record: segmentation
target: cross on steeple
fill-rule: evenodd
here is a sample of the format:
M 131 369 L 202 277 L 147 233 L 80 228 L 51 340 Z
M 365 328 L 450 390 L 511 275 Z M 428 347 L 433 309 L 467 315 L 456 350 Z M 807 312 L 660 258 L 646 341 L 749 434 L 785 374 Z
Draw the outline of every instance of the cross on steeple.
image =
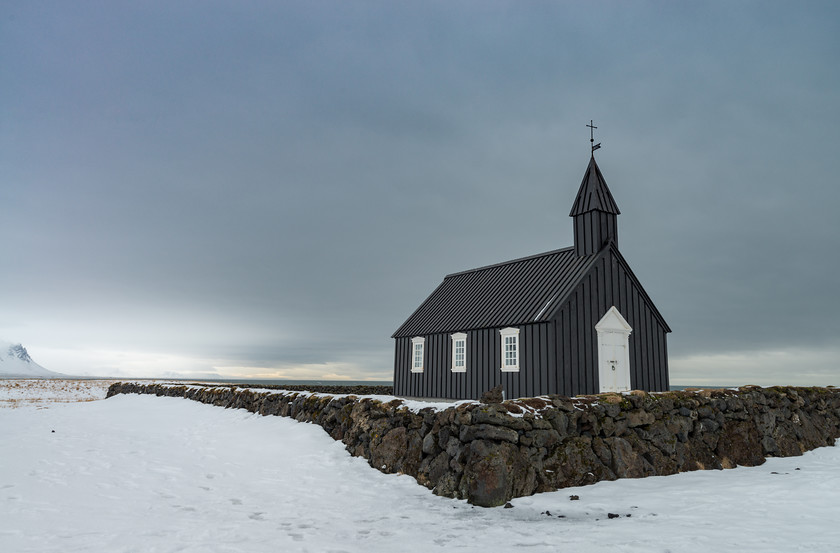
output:
M 594 143 L 594 129 L 597 129 L 597 126 L 594 126 L 593 121 L 594 120 L 590 120 L 590 124 L 585 126 L 590 127 L 590 132 L 591 152 L 594 157 L 594 151 L 600 148 L 602 144 L 598 143 L 596 146 Z

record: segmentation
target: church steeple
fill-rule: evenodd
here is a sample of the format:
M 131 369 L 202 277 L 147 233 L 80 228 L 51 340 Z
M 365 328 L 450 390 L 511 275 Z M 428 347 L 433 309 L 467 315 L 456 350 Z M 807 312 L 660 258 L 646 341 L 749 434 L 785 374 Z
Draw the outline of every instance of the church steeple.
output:
M 618 246 L 617 216 L 620 212 L 594 158 L 594 150 L 570 214 L 574 221 L 574 241 L 575 251 L 578 256 L 590 255 L 598 252 L 606 244 L 611 241 Z

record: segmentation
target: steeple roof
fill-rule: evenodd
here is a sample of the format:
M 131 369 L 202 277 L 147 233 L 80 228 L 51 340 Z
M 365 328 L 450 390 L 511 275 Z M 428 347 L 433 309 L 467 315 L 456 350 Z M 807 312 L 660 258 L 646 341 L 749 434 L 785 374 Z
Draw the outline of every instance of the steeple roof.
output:
M 614 200 L 603 176 L 593 156 L 592 156 L 588 167 L 584 176 L 570 214 L 571 217 L 595 210 L 616 215 L 621 214 Z

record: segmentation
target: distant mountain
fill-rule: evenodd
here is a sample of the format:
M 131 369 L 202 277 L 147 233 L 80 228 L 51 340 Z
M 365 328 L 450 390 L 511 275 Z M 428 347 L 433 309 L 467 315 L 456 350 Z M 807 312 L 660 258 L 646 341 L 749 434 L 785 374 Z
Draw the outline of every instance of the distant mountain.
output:
M 0 378 L 6 378 L 10 377 L 21 378 L 57 378 L 64 377 L 65 375 L 48 370 L 33 361 L 29 355 L 25 347 L 20 344 L 16 344 L 0 341 Z

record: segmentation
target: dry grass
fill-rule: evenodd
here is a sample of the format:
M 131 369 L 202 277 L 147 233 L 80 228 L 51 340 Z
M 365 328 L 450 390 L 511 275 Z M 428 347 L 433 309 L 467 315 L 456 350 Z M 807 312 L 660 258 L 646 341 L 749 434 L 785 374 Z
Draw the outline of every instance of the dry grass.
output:
M 113 381 L 107 380 L 32 379 L 15 379 L 13 380 L 0 380 L 0 408 L 15 408 L 23 406 L 35 406 L 39 408 L 45 408 L 52 404 L 94 401 L 105 398 L 108 387 Z

